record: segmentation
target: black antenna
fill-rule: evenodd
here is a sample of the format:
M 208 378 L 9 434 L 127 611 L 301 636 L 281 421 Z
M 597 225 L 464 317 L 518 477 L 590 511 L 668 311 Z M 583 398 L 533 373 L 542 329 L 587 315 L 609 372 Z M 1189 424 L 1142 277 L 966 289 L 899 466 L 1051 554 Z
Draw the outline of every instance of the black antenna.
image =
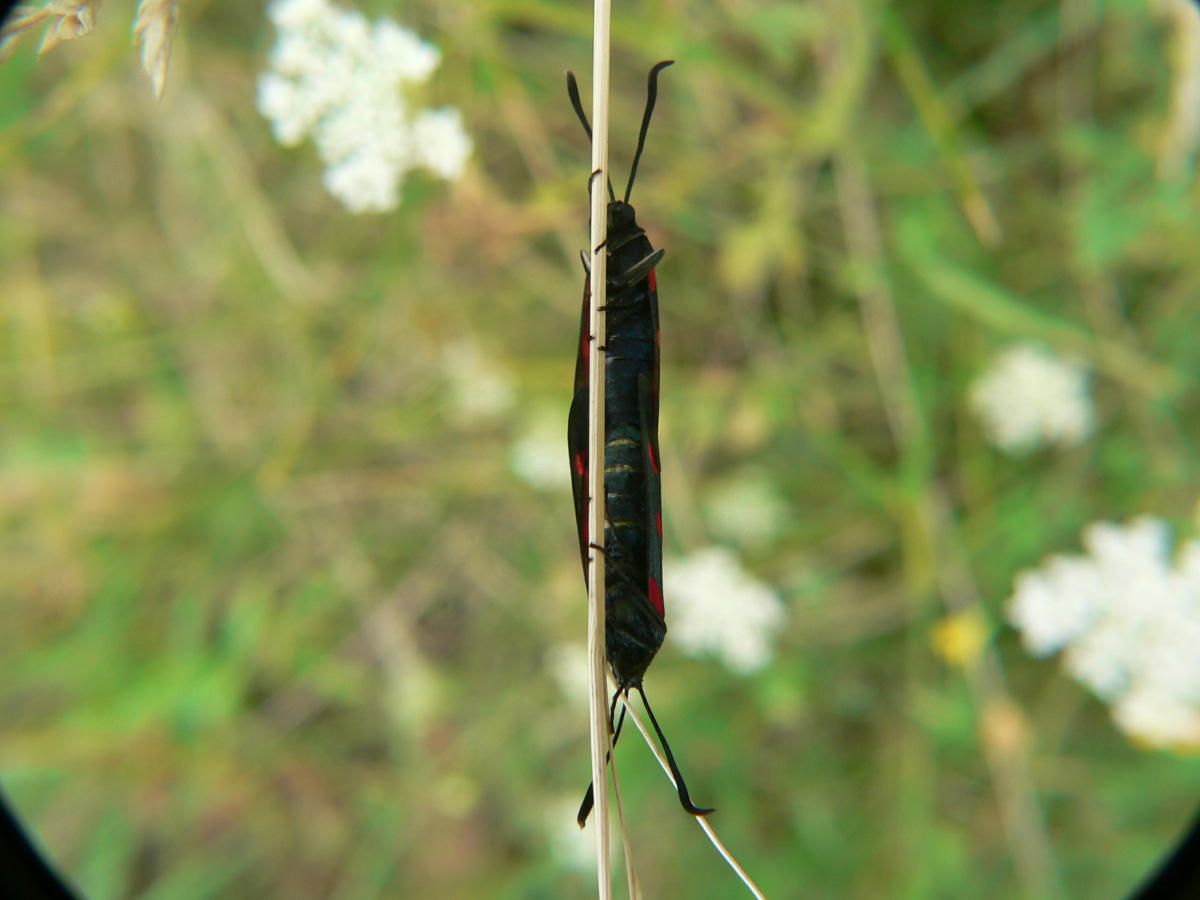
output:
M 30 835 L 26 833 L 16 814 L 9 806 L 4 796 L 0 792 L 0 889 L 5 897 L 16 900 L 76 900 L 76 895 L 59 877 L 51 866 L 43 859 Z
M 664 735 L 654 715 L 641 685 L 637 684 L 637 689 L 642 699 L 668 761 L 668 766 L 675 780 L 681 804 L 686 811 L 695 816 L 703 816 L 715 811 L 710 808 L 699 808 L 693 804 L 688 793 L 685 783 Z M 661 68 L 664 64 L 660 64 L 656 68 Z
M 579 90 L 576 78 L 572 71 L 566 70 L 566 76 L 568 93 L 570 101 L 575 112 L 585 131 L 590 143 L 592 137 L 592 130 L 589 122 L 583 109 Z
M 569 98 L 573 108 L 587 135 L 590 143 L 592 139 L 592 130 L 583 108 L 576 78 L 573 72 L 569 70 L 566 73 L 567 86 Z M 610 179 L 607 186 L 611 202 L 615 200 L 615 195 Z
M 577 815 L 577 822 L 581 830 L 585 825 L 594 803 L 594 785 L 590 782 Z M 620 734 L 627 709 L 623 706 L 620 717 L 616 725 L 610 749 L 606 754 L 605 767 L 607 767 L 611 754 L 615 747 Z M 613 696 L 608 717 L 608 724 L 611 729 L 616 703 L 622 692 L 619 687 Z
M 656 103 L 658 74 L 663 69 L 673 64 L 674 60 L 665 60 L 652 67 L 648 74 L 647 99 L 637 145 L 624 198 L 624 203 L 628 204 L 652 115 Z

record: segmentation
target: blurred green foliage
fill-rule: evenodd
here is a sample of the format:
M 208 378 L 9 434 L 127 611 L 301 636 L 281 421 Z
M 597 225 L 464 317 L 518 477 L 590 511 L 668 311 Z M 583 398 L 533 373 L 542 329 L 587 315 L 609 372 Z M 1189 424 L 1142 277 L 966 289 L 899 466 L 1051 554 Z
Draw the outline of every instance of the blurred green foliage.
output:
M 568 493 L 528 486 L 509 470 L 510 447 L 543 416 L 567 417 L 585 238 L 587 149 L 564 95 L 562 69 L 589 72 L 591 5 L 575 0 L 367 3 L 442 47 L 430 99 L 461 107 L 478 148 L 469 175 L 453 187 L 413 177 L 395 215 L 350 217 L 323 191 L 312 147 L 281 149 L 254 108 L 255 79 L 274 37 L 258 3 L 186 2 L 163 101 L 154 103 L 127 36 L 131 4 L 107 4 L 94 33 L 38 59 L 30 45 L 0 69 L 0 774 L 56 857 L 92 898 L 588 897 L 595 875 L 560 851 L 587 774 L 586 710 L 554 681 L 551 650 L 583 641 L 585 607 Z M 697 798 L 716 806 L 721 835 L 772 898 L 1118 897 L 1152 865 L 1200 799 L 1200 763 L 1130 746 L 1097 702 L 1047 662 L 1029 660 L 1001 616 L 1014 574 L 1052 552 L 1073 550 L 1086 522 L 1150 512 L 1187 527 L 1196 503 L 1200 233 L 1193 157 L 1165 172 L 1162 141 L 1170 126 L 1172 28 L 1145 2 L 872 3 L 862 0 L 650 0 L 614 4 L 613 156 L 617 182 L 628 168 L 650 63 L 671 56 L 633 203 L 659 247 L 667 553 L 684 554 L 721 535 L 699 512 L 744 469 L 771 485 L 788 512 L 778 536 L 744 548 L 745 565 L 781 591 L 790 611 L 773 666 L 747 678 L 665 648 L 649 674 L 653 696 Z M 1102 427 L 1086 447 L 1011 460 L 990 448 L 966 410 L 966 387 L 998 347 L 1018 337 L 1038 340 L 1091 364 Z M 617 757 L 646 897 L 743 897 L 632 736 Z M 442 348 L 465 337 L 517 388 L 514 407 L 460 415 Z M 949 609 L 974 611 L 988 630 L 987 656 L 959 669 L 934 655 L 929 636 Z

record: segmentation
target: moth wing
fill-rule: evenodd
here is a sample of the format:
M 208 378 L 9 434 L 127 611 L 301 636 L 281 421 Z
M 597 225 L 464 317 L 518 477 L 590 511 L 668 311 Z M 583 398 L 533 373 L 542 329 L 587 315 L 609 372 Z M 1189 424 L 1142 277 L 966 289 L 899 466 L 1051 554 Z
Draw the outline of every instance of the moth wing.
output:
M 570 471 L 582 566 L 586 584 L 589 552 L 589 543 L 587 517 L 589 451 L 588 390 L 590 345 L 589 332 L 590 280 L 585 276 L 579 332 L 579 342 L 574 381 L 575 394 L 569 410 L 568 427 L 568 443 Z M 586 273 L 587 268 L 586 259 L 582 254 Z
M 649 373 L 644 373 L 638 378 L 639 408 L 645 468 L 647 526 L 646 535 L 648 583 L 645 587 L 647 596 L 659 616 L 665 620 L 665 608 L 662 589 L 662 521 L 661 472 L 657 433 L 658 400 L 656 378 Z
M 583 390 L 576 392 L 569 411 L 568 428 L 568 446 L 570 457 L 570 472 L 581 558 L 586 583 L 589 551 L 588 522 L 588 467 L 589 463 L 588 444 L 589 433 L 588 418 L 588 393 L 585 385 Z

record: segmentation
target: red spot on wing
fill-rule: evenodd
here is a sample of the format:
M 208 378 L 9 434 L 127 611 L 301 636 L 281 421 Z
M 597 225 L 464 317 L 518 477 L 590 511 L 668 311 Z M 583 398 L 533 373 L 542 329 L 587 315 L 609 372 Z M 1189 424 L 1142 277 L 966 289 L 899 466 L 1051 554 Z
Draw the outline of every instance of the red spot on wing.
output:
M 656 329 L 655 335 L 656 347 L 661 347 L 661 334 L 659 329 Z
M 585 455 L 582 453 L 576 453 L 573 458 L 573 467 L 577 477 L 581 479 L 583 484 L 583 495 L 586 496 L 587 492 L 587 476 Z M 587 516 L 586 503 L 584 509 L 584 514 L 581 520 L 582 534 L 582 541 L 586 546 L 589 542 L 589 524 Z
M 585 319 L 583 324 L 581 324 L 581 343 L 579 356 L 585 366 L 587 365 L 588 357 L 588 349 L 589 341 L 586 333 L 587 311 L 589 307 L 590 295 L 590 281 L 585 278 L 585 289 L 583 302 Z
M 648 276 L 648 287 L 650 292 L 656 292 L 657 287 L 656 282 L 656 273 L 652 269 Z
M 655 474 L 661 474 L 660 467 L 655 455 L 653 446 L 648 444 L 647 448 L 649 461 L 651 465 L 652 469 Z
M 661 589 L 656 579 L 651 577 L 649 587 L 649 598 L 652 604 L 659 615 L 665 618 L 665 611 L 663 597 Z
M 662 521 L 660 512 L 656 512 L 655 517 L 655 523 L 657 535 L 661 543 L 663 534 L 662 529 Z

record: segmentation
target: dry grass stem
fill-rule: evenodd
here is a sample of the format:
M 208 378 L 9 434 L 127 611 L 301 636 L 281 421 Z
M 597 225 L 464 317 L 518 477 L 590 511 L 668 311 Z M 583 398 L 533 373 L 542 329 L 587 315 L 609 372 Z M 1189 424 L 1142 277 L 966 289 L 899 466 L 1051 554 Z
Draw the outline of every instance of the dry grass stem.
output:
M 1200 9 L 1190 0 L 1163 0 L 1162 13 L 1168 22 L 1172 32 L 1172 44 L 1169 55 L 1172 73 L 1170 108 L 1158 160 L 1158 175 L 1163 178 L 1179 178 L 1187 173 L 1189 161 L 1194 158 L 1200 139 Z
M 605 319 L 607 252 L 604 248 L 607 235 L 606 196 L 605 189 L 608 163 L 609 86 L 611 10 L 609 0 L 596 0 L 594 7 L 593 36 L 592 120 L 593 128 L 591 169 L 589 174 L 590 216 L 590 295 L 589 412 L 588 533 L 594 541 L 602 540 L 605 530 L 605 465 L 604 461 L 605 389 Z M 595 806 L 598 892 L 601 900 L 611 898 L 608 795 L 604 764 L 611 748 L 606 703 L 605 582 L 604 556 L 599 552 L 591 553 L 588 571 L 589 600 L 588 625 L 590 738 L 592 782 L 595 787 Z
M 631 900 L 640 900 L 641 894 L 633 859 L 632 845 L 620 791 L 615 752 L 610 757 L 614 795 L 618 813 L 626 873 L 627 895 Z
M 956 125 L 904 24 L 899 16 L 890 13 L 886 18 L 884 31 L 894 67 L 928 133 L 939 153 L 959 200 L 964 216 L 980 243 L 989 248 L 998 246 L 1003 237 L 999 221 L 961 145 Z

